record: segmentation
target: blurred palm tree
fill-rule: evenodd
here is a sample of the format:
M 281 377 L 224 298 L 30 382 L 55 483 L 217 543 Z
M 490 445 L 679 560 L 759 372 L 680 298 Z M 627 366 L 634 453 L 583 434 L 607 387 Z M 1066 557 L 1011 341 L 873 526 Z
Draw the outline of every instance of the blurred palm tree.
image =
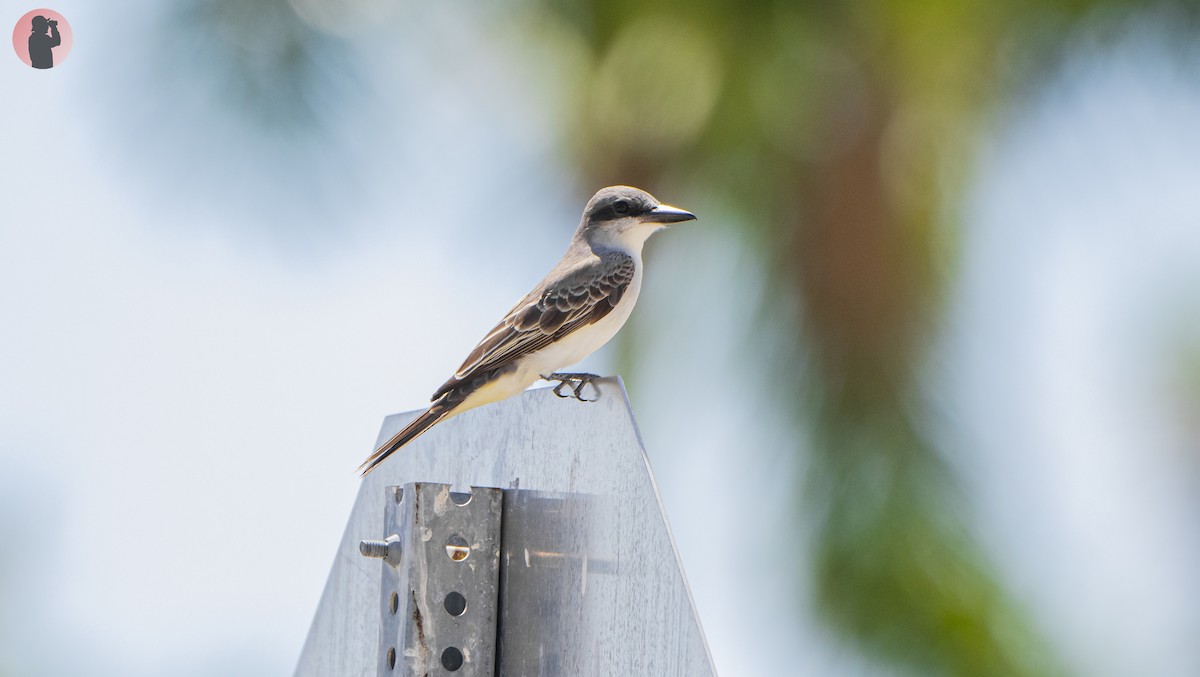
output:
M 1064 33 L 1115 2 L 1072 1 L 997 3 L 979 1 L 795 3 L 772 1 L 572 0 L 536 5 L 525 27 L 559 52 L 575 88 L 565 109 L 578 163 L 592 184 L 675 185 L 674 194 L 696 192 L 742 220 L 732 224 L 768 263 L 770 303 L 796 309 L 782 343 L 788 355 L 772 355 L 761 367 L 766 378 L 797 383 L 785 405 L 812 423 L 814 458 L 809 467 L 803 514 L 818 520 L 814 542 L 816 587 L 821 616 L 842 636 L 881 662 L 924 675 L 1057 675 L 1064 670 L 1022 609 L 1003 589 L 967 527 L 960 488 L 940 458 L 927 431 L 934 417 L 916 382 L 929 345 L 947 270 L 953 264 L 955 203 L 980 123 L 1007 89 L 1046 70 Z

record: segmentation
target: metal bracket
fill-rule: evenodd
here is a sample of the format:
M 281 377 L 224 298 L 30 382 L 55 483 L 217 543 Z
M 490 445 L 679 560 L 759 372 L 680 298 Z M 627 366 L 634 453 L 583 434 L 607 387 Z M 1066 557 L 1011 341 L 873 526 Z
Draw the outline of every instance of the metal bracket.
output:
M 384 540 L 360 542 L 360 554 L 384 559 L 380 591 L 380 624 L 378 676 L 404 675 L 411 677 L 438 675 L 493 677 L 495 666 L 502 499 L 501 489 L 472 487 L 472 494 L 452 493 L 448 485 L 416 482 L 387 488 Z
M 599 645 L 619 646 L 618 638 L 596 633 L 594 643 L 565 640 L 594 627 L 588 602 L 608 593 L 609 581 L 616 570 L 616 546 L 610 532 L 619 521 L 611 503 L 598 496 L 576 493 L 558 493 L 514 489 L 505 492 L 501 582 L 501 613 L 498 638 L 501 675 L 529 676 L 538 675 L 596 675 L 590 657 Z

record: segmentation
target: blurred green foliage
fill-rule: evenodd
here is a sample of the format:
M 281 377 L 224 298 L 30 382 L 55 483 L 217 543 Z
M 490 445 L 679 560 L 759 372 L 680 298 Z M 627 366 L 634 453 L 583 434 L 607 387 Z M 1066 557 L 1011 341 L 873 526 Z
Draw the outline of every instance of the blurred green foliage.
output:
M 1101 15 L 1124 10 L 1119 2 L 858 1 L 841 3 L 764 1 L 570 0 L 534 4 L 524 28 L 558 54 L 572 89 L 562 107 L 577 163 L 591 184 L 630 183 L 680 196 L 700 195 L 741 219 L 731 223 L 768 263 L 765 307 L 796 309 L 794 324 L 783 328 L 783 355 L 767 355 L 756 368 L 767 383 L 795 383 L 784 404 L 810 425 L 814 454 L 797 514 L 817 522 L 812 550 L 820 615 L 847 641 L 903 673 L 955 675 L 1049 675 L 1064 672 L 1048 643 L 1000 584 L 970 532 L 966 500 L 928 435 L 934 415 L 916 382 L 931 340 L 945 281 L 954 261 L 956 206 L 978 131 L 1005 95 L 1053 65 L 1065 36 Z

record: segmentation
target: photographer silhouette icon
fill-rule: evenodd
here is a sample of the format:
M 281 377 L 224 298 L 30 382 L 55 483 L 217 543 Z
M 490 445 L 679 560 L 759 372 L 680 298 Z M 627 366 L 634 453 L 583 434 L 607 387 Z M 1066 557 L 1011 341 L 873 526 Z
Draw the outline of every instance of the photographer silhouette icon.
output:
M 28 12 L 18 20 L 13 32 L 13 47 L 19 58 L 25 63 L 35 69 L 50 69 L 62 63 L 70 51 L 73 41 L 73 34 L 69 24 L 60 13 L 47 9 L 36 9 Z

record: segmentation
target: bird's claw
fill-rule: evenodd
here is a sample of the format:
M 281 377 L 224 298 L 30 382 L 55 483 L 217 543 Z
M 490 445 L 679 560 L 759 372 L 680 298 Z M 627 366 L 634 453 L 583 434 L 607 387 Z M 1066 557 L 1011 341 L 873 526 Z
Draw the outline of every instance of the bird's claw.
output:
M 599 390 L 594 381 L 602 377 L 598 375 L 589 373 L 554 373 L 542 376 L 545 381 L 559 381 L 552 391 L 555 395 L 561 398 L 572 397 L 582 402 L 595 402 L 599 397 Z M 583 389 L 590 384 L 598 397 L 590 399 L 583 397 Z M 571 393 L 564 394 L 561 389 L 571 385 Z

